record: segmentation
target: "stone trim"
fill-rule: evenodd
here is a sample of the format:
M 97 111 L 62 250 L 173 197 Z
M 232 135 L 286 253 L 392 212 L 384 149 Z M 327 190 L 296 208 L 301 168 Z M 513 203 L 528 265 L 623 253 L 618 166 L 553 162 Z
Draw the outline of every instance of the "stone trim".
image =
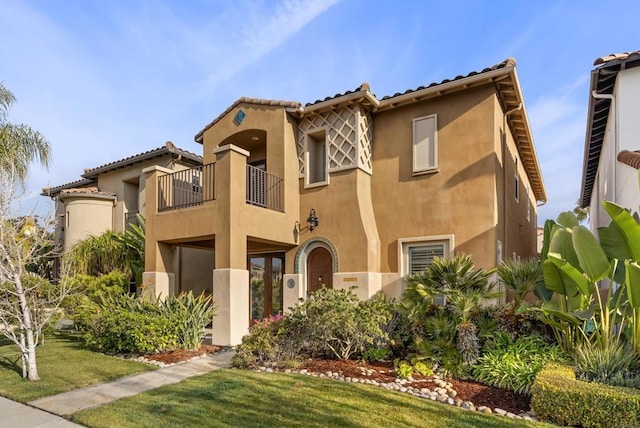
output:
M 333 261 L 333 272 L 335 273 L 339 272 L 339 263 L 338 252 L 336 247 L 329 238 L 321 237 L 313 237 L 303 243 L 298 250 L 295 256 L 294 261 L 294 274 L 302 274 L 305 270 L 302 265 L 302 260 L 308 249 L 314 244 L 321 244 L 331 252 Z

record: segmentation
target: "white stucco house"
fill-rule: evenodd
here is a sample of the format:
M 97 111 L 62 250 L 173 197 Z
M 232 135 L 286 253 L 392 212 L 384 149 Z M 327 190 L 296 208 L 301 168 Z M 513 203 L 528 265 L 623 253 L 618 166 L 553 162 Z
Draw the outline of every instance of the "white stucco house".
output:
M 583 164 L 582 185 L 579 203 L 583 209 L 589 206 L 591 230 L 608 225 L 610 220 L 602 205 L 603 200 L 611 201 L 638 212 L 640 203 L 640 193 L 638 181 L 638 168 L 640 168 L 640 51 L 598 57 L 594 63 L 595 68 L 591 73 L 589 100 Z

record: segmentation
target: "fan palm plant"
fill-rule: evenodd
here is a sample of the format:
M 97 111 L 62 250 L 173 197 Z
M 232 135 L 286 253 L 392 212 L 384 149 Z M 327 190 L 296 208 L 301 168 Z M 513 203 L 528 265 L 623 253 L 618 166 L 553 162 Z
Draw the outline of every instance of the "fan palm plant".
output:
M 514 308 L 517 311 L 521 306 L 528 294 L 533 292 L 540 298 L 544 300 L 544 296 L 540 294 L 544 285 L 542 266 L 538 260 L 532 259 L 522 261 L 516 260 L 504 260 L 496 269 L 500 278 L 507 288 L 513 292 Z

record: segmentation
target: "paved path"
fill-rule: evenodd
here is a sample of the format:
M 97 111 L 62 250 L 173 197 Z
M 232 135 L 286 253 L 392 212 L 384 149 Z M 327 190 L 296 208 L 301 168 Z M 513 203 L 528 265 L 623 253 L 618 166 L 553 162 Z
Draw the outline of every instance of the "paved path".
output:
M 19 428 L 77 428 L 81 426 L 53 414 L 1 397 L 0 398 L 0 426 L 4 427 Z
M 122 378 L 108 383 L 88 387 L 44 398 L 30 402 L 29 405 L 42 409 L 57 415 L 67 416 L 82 410 L 102 405 L 121 398 L 130 396 L 166 385 L 179 382 L 187 378 L 207 373 L 217 369 L 231 367 L 231 359 L 234 353 L 232 350 L 218 353 L 208 357 L 201 358 L 159 369 L 154 371 Z

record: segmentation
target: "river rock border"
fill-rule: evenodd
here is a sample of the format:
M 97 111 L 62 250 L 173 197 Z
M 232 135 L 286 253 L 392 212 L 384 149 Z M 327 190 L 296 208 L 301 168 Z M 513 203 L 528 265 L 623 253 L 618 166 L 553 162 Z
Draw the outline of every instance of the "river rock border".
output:
M 196 355 L 188 359 L 180 361 L 173 363 L 166 363 L 141 356 L 132 354 L 117 354 L 116 357 L 128 360 L 133 361 L 149 364 L 157 366 L 161 368 L 168 367 L 199 359 L 205 358 L 230 351 L 232 349 L 227 347 L 221 347 L 221 349 L 215 352 L 211 353 L 203 353 L 199 355 Z
M 370 379 L 351 377 L 346 377 L 340 372 L 331 372 L 317 373 L 311 372 L 305 369 L 293 369 L 277 370 L 272 368 L 260 367 L 255 371 L 268 373 L 277 372 L 288 374 L 295 374 L 306 375 L 319 378 L 323 378 L 348 383 L 358 383 L 371 385 L 383 388 L 387 390 L 400 392 L 412 395 L 416 397 L 453 405 L 465 410 L 498 415 L 514 419 L 518 419 L 530 421 L 536 421 L 536 414 L 532 411 L 527 412 L 517 415 L 499 408 L 492 409 L 486 406 L 475 406 L 471 401 L 464 401 L 457 397 L 457 393 L 453 388 L 451 383 L 447 382 L 438 375 L 434 375 L 428 382 L 433 382 L 434 386 L 431 388 L 421 388 L 413 387 L 414 380 L 410 377 L 406 379 L 397 378 L 392 382 L 385 383 Z M 372 375 L 375 371 L 375 369 L 361 367 L 359 368 L 363 375 Z

